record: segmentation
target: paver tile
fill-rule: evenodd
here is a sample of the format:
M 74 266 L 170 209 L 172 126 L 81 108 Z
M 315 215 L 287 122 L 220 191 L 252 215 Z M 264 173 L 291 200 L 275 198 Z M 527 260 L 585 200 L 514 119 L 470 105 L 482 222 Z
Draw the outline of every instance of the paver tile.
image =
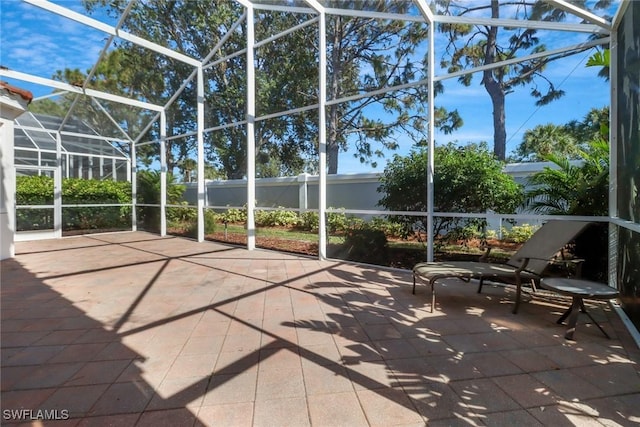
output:
M 138 232 L 86 236 L 50 241 L 18 242 L 16 259 L 2 261 L 1 311 L 2 323 L 2 409 L 26 408 L 70 409 L 72 419 L 48 422 L 47 426 L 169 425 L 202 426 L 301 426 L 580 425 L 631 425 L 638 420 L 640 352 L 633 346 L 617 315 L 603 303 L 588 306 L 613 334 L 609 341 L 590 325 L 580 325 L 575 342 L 563 339 L 564 328 L 554 323 L 564 306 L 550 297 L 527 296 L 517 316 L 511 313 L 514 288 L 489 285 L 477 295 L 476 284 L 444 279 L 438 287 L 438 309 L 431 313 L 424 285 L 411 294 L 411 273 L 259 250 L 251 251 L 219 244 Z

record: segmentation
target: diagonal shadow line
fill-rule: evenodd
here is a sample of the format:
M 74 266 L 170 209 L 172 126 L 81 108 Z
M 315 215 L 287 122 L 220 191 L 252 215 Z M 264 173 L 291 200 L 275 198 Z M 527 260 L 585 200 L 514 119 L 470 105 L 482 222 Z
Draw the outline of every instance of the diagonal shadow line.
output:
M 277 283 L 273 283 L 258 290 L 246 293 L 240 296 L 231 298 L 159 321 L 119 334 L 122 337 L 195 314 L 206 310 L 211 309 L 275 339 L 277 343 L 288 344 L 281 349 L 289 351 L 293 348 L 297 349 L 301 357 L 317 364 L 321 363 L 336 375 L 344 376 L 346 371 L 350 380 L 370 389 L 372 384 L 376 384 L 374 391 L 379 394 L 378 387 L 386 390 L 387 386 L 321 355 L 304 348 L 295 343 L 220 310 L 217 307 L 255 294 L 279 286 L 284 286 L 293 281 L 327 270 L 334 270 L 338 265 L 332 264 L 325 268 L 317 269 Z M 184 257 L 214 253 L 218 251 L 207 251 L 202 253 L 172 257 L 161 255 L 164 259 L 129 264 L 136 265 L 154 262 L 164 261 L 164 264 L 127 311 L 117 324 L 119 329 L 126 321 L 125 317 L 129 316 L 158 278 L 171 260 L 178 259 L 198 265 L 214 268 L 191 260 L 185 260 Z M 209 375 L 170 397 L 167 401 L 174 402 L 191 401 L 194 393 L 199 394 L 202 386 L 208 387 L 213 375 Z M 247 365 L 261 348 L 244 357 L 219 371 L 218 374 L 237 372 L 236 368 Z M 417 411 L 413 405 L 402 401 L 396 402 L 413 411 Z M 121 266 L 96 269 L 87 272 L 106 270 L 122 267 Z M 219 384 L 224 384 L 234 376 L 230 374 L 227 379 Z M 57 277 L 62 277 L 83 273 L 73 273 Z M 124 247 L 129 247 L 124 244 L 115 243 Z M 275 345 L 272 343 L 263 349 Z M 150 253 L 158 255 L 157 253 L 146 251 Z M 132 248 L 136 250 L 144 250 L 137 248 Z M 244 276 L 252 278 L 249 274 Z
M 20 251 L 15 254 L 21 256 L 27 255 L 44 254 L 48 253 L 63 252 L 86 249 L 103 247 L 113 245 L 109 243 L 101 243 L 103 244 L 86 245 L 71 247 L 52 249 L 33 251 Z
M 128 263 L 103 267 L 99 268 L 82 270 L 68 273 L 46 276 L 41 276 L 42 280 L 55 279 L 75 276 L 77 275 L 86 274 L 123 268 L 160 262 L 170 260 L 181 260 L 186 257 L 193 257 L 201 255 L 211 254 L 228 251 L 237 250 L 234 248 L 228 248 L 212 251 L 206 251 L 190 254 L 175 256 L 169 256 L 140 249 L 127 247 L 126 245 L 120 245 L 132 249 L 137 250 L 161 257 L 153 260 L 141 260 Z
M 113 331 L 119 331 L 122 326 L 127 322 L 135 310 L 139 305 L 143 299 L 157 281 L 164 271 L 168 266 L 171 261 L 170 259 L 166 259 L 163 264 L 145 287 L 139 294 L 136 298 L 129 306 L 127 310 L 123 314 L 120 318 L 113 326 Z
M 120 242 L 114 242 L 98 238 L 94 235 L 83 235 L 82 237 L 93 240 L 97 240 L 103 244 L 87 245 L 63 248 L 51 249 L 35 251 L 20 251 L 17 255 L 28 255 L 44 253 L 71 251 L 79 249 L 87 249 L 100 247 L 104 246 L 121 245 L 123 244 Z M 139 240 L 132 240 L 125 242 L 129 244 L 138 243 L 148 242 L 157 240 L 159 239 L 143 239 Z M 172 236 L 163 238 L 164 239 L 175 239 L 179 237 Z M 129 231 L 126 231 L 122 233 L 129 233 Z M 77 236 L 68 236 L 71 237 L 79 237 Z
M 421 414 L 409 398 L 409 403 L 404 400 L 391 398 L 379 390 L 388 390 L 388 386 L 375 380 L 344 365 L 336 362 L 303 347 L 298 344 L 265 330 L 235 316 L 223 312 L 214 308 L 213 310 L 249 327 L 273 338 L 279 343 L 288 345 L 275 347 L 273 342 L 266 346 L 267 350 L 271 346 L 280 350 L 290 351 L 294 348 L 298 350 L 300 356 L 331 371 L 337 376 L 342 376 L 380 395 L 386 399 L 391 399 L 396 403 L 418 414 Z M 166 402 L 184 406 L 193 400 L 194 393 L 199 396 L 199 390 L 204 386 L 205 390 L 209 391 L 209 386 L 212 378 L 217 375 L 224 375 L 223 371 L 216 374 L 210 374 L 198 381 L 167 398 Z M 218 377 L 220 381 L 217 386 L 223 385 L 235 376 L 229 374 L 238 373 L 237 367 L 245 367 L 263 348 L 262 347 L 234 362 L 223 369 L 229 372 L 226 379 Z
M 121 333 L 120 336 L 126 336 L 141 332 L 150 329 L 200 313 L 209 310 L 216 310 L 217 307 L 249 297 L 280 286 L 286 286 L 290 283 L 299 279 L 310 276 L 319 272 L 333 269 L 336 266 L 327 266 L 327 267 L 311 271 L 301 275 L 284 280 L 280 282 L 271 282 L 271 284 L 230 298 L 184 312 L 164 319 L 158 320 L 136 328 Z M 218 268 L 214 269 L 226 272 L 243 277 L 254 279 L 256 277 Z M 191 262 L 197 265 L 203 265 L 189 260 L 181 260 L 185 262 Z
M 178 260 L 200 266 L 221 271 L 251 279 L 256 279 L 253 276 L 215 267 L 189 260 L 188 258 L 202 255 L 213 254 L 228 251 L 233 251 L 239 249 L 231 247 L 219 250 L 198 252 L 190 254 L 175 256 L 169 256 L 148 250 L 129 246 L 125 243 L 112 243 L 112 244 L 162 257 L 161 259 L 135 262 L 100 268 L 43 277 L 43 280 L 59 278 L 110 270 L 114 269 L 160 262 L 165 262 L 159 271 L 114 326 L 114 331 L 118 331 L 130 316 L 146 294 L 157 280 L 160 274 L 167 266 L 171 260 Z M 285 285 L 294 280 L 314 274 L 320 271 L 334 268 L 336 267 L 326 267 L 328 268 L 313 271 L 297 277 L 289 279 L 283 282 L 274 283 L 270 286 L 254 291 L 217 303 L 211 307 L 207 306 L 192 310 L 173 317 L 169 319 L 160 320 L 152 323 L 126 332 L 123 336 L 129 335 L 186 317 L 219 305 L 238 300 L 277 286 Z M 89 237 L 96 240 L 101 240 L 94 237 Z M 150 240 L 144 240 L 145 243 Z

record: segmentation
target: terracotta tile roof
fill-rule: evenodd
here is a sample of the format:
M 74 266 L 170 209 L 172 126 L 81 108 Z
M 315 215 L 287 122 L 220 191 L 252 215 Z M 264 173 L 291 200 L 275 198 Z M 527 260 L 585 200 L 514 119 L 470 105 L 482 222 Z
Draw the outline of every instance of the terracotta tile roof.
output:
M 33 95 L 30 91 L 26 90 L 10 85 L 6 82 L 2 81 L 0 81 L 0 89 L 5 90 L 12 94 L 18 95 L 20 96 L 29 103 L 33 100 Z

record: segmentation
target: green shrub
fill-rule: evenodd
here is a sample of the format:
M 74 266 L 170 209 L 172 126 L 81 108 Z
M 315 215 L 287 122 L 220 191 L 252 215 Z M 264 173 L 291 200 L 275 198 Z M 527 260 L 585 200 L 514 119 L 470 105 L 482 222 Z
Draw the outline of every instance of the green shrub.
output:
M 206 209 L 204 211 L 204 225 L 205 231 L 204 229 L 205 234 L 213 234 L 216 230 L 217 227 L 216 224 L 219 220 L 221 216 L 212 210 Z
M 319 229 L 319 216 L 317 212 L 307 211 L 300 214 L 298 218 L 298 223 L 297 221 L 296 227 L 302 230 L 316 233 Z
M 137 173 L 137 202 L 141 204 L 156 205 L 160 205 L 161 193 L 161 173 L 158 171 L 142 170 Z M 158 232 L 160 228 L 160 209 L 154 206 L 139 206 L 137 211 L 140 228 L 150 231 Z M 183 200 L 182 196 L 186 187 L 176 183 L 176 178 L 171 174 L 167 172 L 166 181 L 167 185 L 166 198 L 168 204 L 180 204 Z M 170 211 L 167 211 L 168 216 Z
M 375 217 L 377 218 L 373 218 L 370 224 L 372 228 L 384 232 L 387 237 L 400 238 L 405 238 L 407 235 L 404 224 L 386 219 Z
M 255 216 L 255 221 L 257 226 L 267 227 L 274 226 L 292 226 L 298 224 L 298 215 L 296 212 L 287 210 L 257 210 Z M 278 209 L 284 209 L 283 207 Z
M 332 233 L 345 231 L 349 226 L 349 219 L 344 212 L 327 212 L 327 220 L 326 224 L 328 233 Z
M 521 203 L 523 197 L 521 188 L 512 177 L 503 173 L 503 163 L 495 159 L 494 155 L 485 144 L 469 144 L 461 148 L 453 143 L 435 147 L 434 202 L 435 211 L 446 212 L 485 212 L 490 209 L 498 213 L 514 213 Z M 383 195 L 378 204 L 391 211 L 427 212 L 427 178 L 426 174 L 428 159 L 426 147 L 417 147 L 406 156 L 395 155 L 387 165 L 380 179 L 378 190 Z M 457 227 L 464 227 L 470 221 L 466 218 L 452 217 L 435 217 L 433 221 L 434 235 L 439 235 Z M 395 221 L 404 223 L 407 233 L 418 231 L 418 238 L 428 232 L 428 217 L 405 216 L 398 215 Z
M 54 186 L 54 182 L 53 178 L 46 176 L 18 176 L 16 179 L 16 205 L 53 205 Z M 42 229 L 50 229 L 54 227 L 53 220 L 53 209 L 18 209 L 16 213 L 16 226 L 18 231 L 26 231 Z
M 209 235 L 215 233 L 217 227 L 216 223 L 220 221 L 221 215 L 220 215 L 209 209 L 204 209 L 204 234 Z M 196 214 L 194 218 L 190 220 L 189 225 L 187 229 L 187 235 L 196 239 L 197 235 L 197 228 L 198 224 L 197 219 L 197 209 Z
M 486 229 L 485 238 L 488 239 L 497 239 L 498 237 L 498 233 L 497 231 L 492 229 L 488 229 L 487 231 Z
M 54 193 L 54 182 L 53 178 L 46 176 L 16 176 L 16 204 L 21 205 L 52 205 L 54 201 L 53 199 Z
M 167 207 L 166 213 L 167 221 L 174 223 L 188 222 L 190 221 L 197 220 L 197 208 L 193 207 L 189 207 L 189 202 L 183 201 L 179 204 L 183 206 L 177 207 Z
M 241 209 L 233 208 L 228 209 L 225 213 L 222 214 L 222 221 L 228 223 L 240 223 L 244 224 L 247 220 L 247 208 L 245 207 Z
M 472 239 L 482 239 L 483 235 L 480 224 L 469 224 L 463 227 L 458 227 L 453 229 L 447 233 L 447 240 L 452 241 L 456 241 L 460 240 L 464 242 L 467 242 Z
M 502 232 L 503 239 L 510 242 L 518 243 L 522 243 L 528 240 L 535 232 L 539 227 L 526 224 L 519 226 L 513 226 L 510 230 L 503 227 Z
M 131 204 L 131 184 L 125 181 L 99 180 L 89 180 L 76 178 L 62 179 L 62 205 L 102 204 Z M 63 230 L 78 229 L 96 229 L 119 228 L 130 225 L 131 206 L 106 206 L 104 207 L 69 207 L 63 208 Z M 16 178 L 16 200 L 18 205 L 53 205 L 54 182 L 53 178 L 42 176 L 21 176 Z M 51 208 L 50 209 L 19 210 L 17 215 L 18 229 L 25 230 L 43 228 L 51 228 L 53 224 Z
M 131 183 L 126 181 L 98 180 L 89 180 L 77 178 L 71 178 L 62 180 L 62 204 L 131 204 Z M 63 229 L 94 229 L 117 228 L 130 224 L 130 207 L 75 207 L 65 208 L 63 212 Z
M 353 216 L 348 216 L 343 212 L 328 212 L 326 215 L 327 221 L 326 223 L 327 233 L 341 233 L 364 222 L 362 220 Z M 302 230 L 313 232 L 317 232 L 319 228 L 319 216 L 318 212 L 308 211 L 299 215 L 296 227 Z
M 360 224 L 345 231 L 345 235 L 344 246 L 346 250 L 346 258 L 350 260 L 375 264 L 381 264 L 386 262 L 388 254 L 388 244 L 387 239 L 383 231 L 374 229 L 369 224 Z

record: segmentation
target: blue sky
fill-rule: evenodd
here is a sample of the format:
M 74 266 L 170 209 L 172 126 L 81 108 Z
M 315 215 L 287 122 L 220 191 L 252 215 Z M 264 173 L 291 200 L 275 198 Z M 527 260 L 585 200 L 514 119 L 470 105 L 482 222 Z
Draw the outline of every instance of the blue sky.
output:
M 91 69 L 107 39 L 106 34 L 16 0 L 0 0 L 0 64 L 10 69 L 48 78 L 58 69 L 70 68 Z M 562 124 L 575 119 L 582 119 L 591 108 L 600 108 L 609 104 L 609 83 L 597 77 L 597 69 L 585 68 L 584 64 L 591 51 L 563 59 L 552 64 L 544 74 L 557 86 L 567 92 L 563 98 L 543 107 L 535 107 L 534 99 L 529 96 L 530 87 L 523 87 L 506 97 L 507 155 L 521 142 L 523 133 L 537 125 L 549 123 Z M 450 135 L 436 134 L 436 143 L 455 141 L 462 144 L 469 142 L 493 141 L 492 110 L 490 99 L 477 76 L 470 87 L 464 87 L 455 80 L 445 80 L 445 93 L 436 98 L 436 105 L 458 109 L 464 121 L 464 127 Z M 342 153 L 339 159 L 339 173 L 382 171 L 386 160 L 379 160 L 377 169 L 362 164 L 349 153 Z M 574 44 L 571 39 L 580 37 L 564 34 L 547 34 L 546 44 L 560 43 L 564 45 Z M 50 88 L 30 85 L 20 81 L 9 82 L 33 91 L 37 97 L 51 92 Z M 74 0 L 59 0 L 54 2 L 71 9 L 82 11 L 81 2 Z M 400 136 L 399 154 L 406 154 L 413 142 Z M 99 15 L 98 20 L 114 25 L 114 21 Z M 394 153 L 388 152 L 385 157 L 390 158 Z

